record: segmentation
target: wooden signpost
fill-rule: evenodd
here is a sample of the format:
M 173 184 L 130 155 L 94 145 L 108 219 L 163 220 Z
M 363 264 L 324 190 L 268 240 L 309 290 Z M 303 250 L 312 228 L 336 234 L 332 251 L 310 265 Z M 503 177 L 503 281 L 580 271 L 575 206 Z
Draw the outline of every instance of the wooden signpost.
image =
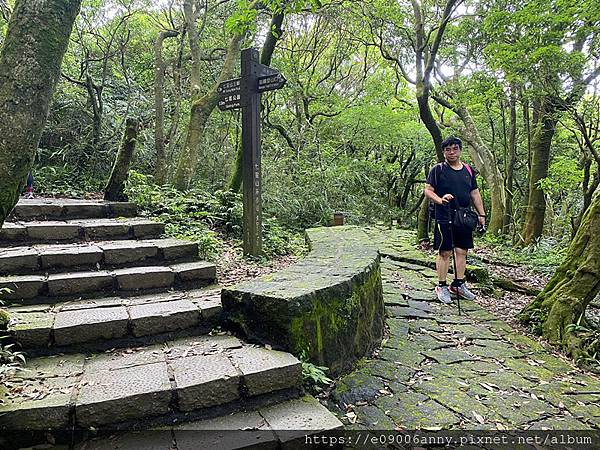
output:
M 287 80 L 276 70 L 259 63 L 259 53 L 254 47 L 241 50 L 241 77 L 225 81 L 219 84 L 217 91 L 219 95 L 218 106 L 221 111 L 237 109 L 242 108 L 243 198 L 243 247 L 245 255 L 259 256 L 262 251 L 262 220 L 261 197 L 261 154 L 260 105 L 261 93 L 282 88 Z

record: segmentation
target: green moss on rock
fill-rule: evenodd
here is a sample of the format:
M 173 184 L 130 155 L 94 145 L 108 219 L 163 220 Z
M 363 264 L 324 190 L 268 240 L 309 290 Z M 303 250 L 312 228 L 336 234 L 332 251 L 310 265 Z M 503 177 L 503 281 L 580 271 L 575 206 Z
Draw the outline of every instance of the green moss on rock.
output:
M 299 355 L 304 352 L 313 363 L 329 367 L 332 374 L 336 375 L 350 368 L 354 362 L 374 348 L 382 339 L 384 326 L 384 306 L 378 249 L 370 244 L 368 236 L 356 227 L 336 227 L 312 229 L 306 232 L 311 252 L 304 260 L 279 272 L 222 291 L 223 308 L 226 318 L 237 325 L 249 336 Z

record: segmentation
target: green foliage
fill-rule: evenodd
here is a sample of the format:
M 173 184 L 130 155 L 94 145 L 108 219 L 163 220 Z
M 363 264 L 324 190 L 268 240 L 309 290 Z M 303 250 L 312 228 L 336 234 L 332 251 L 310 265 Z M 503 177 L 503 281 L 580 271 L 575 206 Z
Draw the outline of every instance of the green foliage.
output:
M 581 351 L 577 359 L 577 363 L 584 365 L 595 366 L 596 368 L 600 368 L 600 329 L 581 324 L 585 314 L 582 314 L 576 323 L 570 324 L 564 329 L 568 332 L 575 334 L 581 341 Z
M 577 160 L 571 157 L 561 155 L 556 157 L 550 166 L 548 177 L 544 178 L 539 181 L 540 187 L 546 194 L 557 195 L 566 192 L 576 190 L 583 179 L 583 170 L 579 168 Z
M 159 186 L 153 183 L 152 177 L 134 171 L 130 171 L 125 190 L 131 201 L 137 203 L 149 216 L 154 217 L 165 223 L 165 232 L 170 236 L 194 241 L 198 243 L 201 257 L 208 259 L 214 259 L 223 251 L 223 239 L 230 239 L 238 244 L 242 238 L 243 210 L 241 195 L 230 191 L 219 191 L 209 193 L 197 188 L 181 192 L 169 186 Z M 301 248 L 298 234 L 285 230 L 274 218 L 264 217 L 263 246 L 265 256 L 270 257 L 299 252 Z
M 560 241 L 550 237 L 540 239 L 527 247 L 521 248 L 512 245 L 507 236 L 486 234 L 483 243 L 492 247 L 496 259 L 505 261 L 511 263 L 524 265 L 542 273 L 552 274 L 562 262 L 568 247 L 568 242 Z
M 302 366 L 302 374 L 304 383 L 310 387 L 318 387 L 322 385 L 327 385 L 333 381 L 325 375 L 329 368 L 322 366 L 317 366 L 312 363 L 308 361 L 308 357 L 304 351 L 300 354 L 300 358 Z
M 77 173 L 68 163 L 61 166 L 50 166 L 34 167 L 32 171 L 34 179 L 34 191 L 36 195 L 41 194 L 50 196 L 81 197 L 88 193 L 99 192 L 103 190 L 103 181 L 90 174 L 83 174 Z
M 4 342 L 10 339 L 10 337 L 6 332 L 6 328 L 10 319 L 8 312 L 0 307 L 0 378 L 5 373 L 17 369 L 26 362 L 24 353 L 14 350 L 15 344 L 13 343 L 5 344 Z M 4 294 L 12 292 L 11 290 L 6 288 L 0 288 L 0 297 Z M 4 304 L 0 298 L 0 300 L 0 306 Z

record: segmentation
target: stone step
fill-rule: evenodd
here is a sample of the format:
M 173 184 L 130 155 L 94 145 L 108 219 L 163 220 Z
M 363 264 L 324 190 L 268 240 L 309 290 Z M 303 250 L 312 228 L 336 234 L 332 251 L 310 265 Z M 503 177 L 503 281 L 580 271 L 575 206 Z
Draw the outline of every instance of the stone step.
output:
M 254 403 L 277 392 L 299 392 L 302 381 L 301 363 L 290 354 L 244 344 L 235 337 L 223 335 L 184 338 L 159 345 L 114 350 L 88 356 L 82 354 L 64 355 L 29 359 L 25 371 L 20 371 L 4 381 L 4 391 L 0 395 L 0 431 L 12 430 L 22 433 L 26 430 L 86 429 L 114 424 L 132 423 L 154 416 L 161 416 L 165 422 L 180 420 L 194 410 L 197 418 L 208 417 L 212 408 L 228 404 L 241 408 L 250 401 Z
M 164 335 L 181 330 L 185 330 L 199 334 L 209 332 L 218 322 L 221 311 L 220 289 L 193 290 L 138 296 L 100 298 L 89 300 L 79 300 L 48 305 L 36 305 L 8 308 L 11 317 L 8 330 L 16 342 L 30 354 L 32 349 L 44 354 L 51 353 L 81 351 L 81 344 L 91 344 L 90 348 L 96 349 L 120 347 L 130 345 L 134 342 L 145 342 L 145 337 Z
M 164 224 L 145 219 L 132 218 L 130 219 L 99 219 L 51 221 L 5 222 L 0 230 L 0 245 L 6 246 L 21 242 L 69 242 L 117 239 L 140 239 L 158 237 L 164 233 Z
M 144 240 L 126 240 L 91 242 L 82 244 L 41 244 L 0 249 L 0 274 L 24 274 L 35 273 L 40 271 L 53 273 L 66 269 L 83 269 L 87 268 L 96 269 L 158 263 L 196 258 L 198 254 L 198 247 L 196 243 L 173 239 L 146 239 Z
M 112 433 L 109 438 L 100 438 L 84 442 L 77 446 L 77 450 L 156 449 L 166 450 L 171 449 L 184 450 L 207 449 L 242 449 L 258 448 L 263 449 L 318 448 L 307 443 L 307 438 L 335 435 L 343 430 L 343 424 L 315 398 L 307 394 L 300 398 L 292 399 L 253 410 L 233 413 L 203 420 L 186 422 L 176 426 L 154 430 L 147 430 L 118 434 Z
M 10 218 L 18 220 L 54 220 L 77 219 L 123 217 L 134 217 L 137 213 L 137 207 L 135 204 L 126 202 L 115 202 L 88 200 L 38 198 L 40 199 L 20 199 L 11 213 Z
M 15 303 L 24 304 L 55 303 L 57 298 L 62 299 L 68 299 L 83 296 L 91 296 L 111 292 L 159 290 L 165 290 L 176 286 L 191 287 L 200 287 L 215 282 L 216 268 L 214 264 L 203 261 L 196 262 L 172 264 L 168 266 L 145 266 L 108 270 L 84 271 L 43 275 L 19 275 L 0 277 L 0 288 L 9 288 L 11 292 L 3 294 L 3 299 Z

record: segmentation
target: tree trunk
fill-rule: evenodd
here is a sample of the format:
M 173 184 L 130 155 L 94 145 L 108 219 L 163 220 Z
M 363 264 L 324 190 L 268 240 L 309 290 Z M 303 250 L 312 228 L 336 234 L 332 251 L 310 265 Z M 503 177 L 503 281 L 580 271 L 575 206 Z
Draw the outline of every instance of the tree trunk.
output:
M 164 125 L 164 81 L 166 65 L 162 56 L 162 48 L 164 40 L 170 37 L 176 37 L 179 33 L 174 30 L 160 32 L 155 44 L 154 50 L 155 54 L 155 73 L 154 92 L 155 114 L 155 123 L 154 136 L 156 155 L 155 167 L 154 174 L 156 183 L 160 185 L 164 183 L 166 176 L 166 161 L 165 148 Z
M 477 130 L 474 122 L 469 112 L 465 106 L 459 106 L 454 109 L 461 119 L 464 126 L 462 131 L 465 139 L 469 142 L 471 151 L 470 153 L 474 161 L 475 165 L 486 181 L 490 188 L 491 210 L 491 217 L 488 224 L 488 228 L 491 233 L 498 233 L 502 232 L 506 203 L 504 187 L 504 179 L 493 154 L 480 137 Z
M 570 355 L 577 356 L 580 352 L 578 340 L 574 334 L 567 330 L 568 325 L 578 322 L 584 313 L 587 306 L 596 296 L 600 290 L 600 227 L 600 195 L 596 195 L 585 215 L 574 239 L 571 243 L 564 261 L 541 293 L 521 312 L 520 316 L 525 322 L 541 321 L 543 334 L 550 342 L 559 344 L 565 348 Z
M 529 180 L 528 197 L 528 202 L 523 226 L 521 236 L 521 243 L 524 245 L 529 245 L 542 235 L 546 208 L 545 196 L 539 185 L 539 181 L 547 176 L 549 167 L 551 143 L 555 132 L 557 120 L 557 108 L 547 102 L 541 107 L 539 121 L 535 129 L 531 144 L 531 167 Z
M 111 201 L 126 201 L 127 199 L 124 193 L 124 187 L 131 162 L 133 158 L 139 127 L 139 123 L 137 119 L 131 118 L 127 118 L 123 139 L 115 160 L 104 194 L 104 199 Z
M 17 0 L 10 20 L 6 37 L 0 56 L 0 175 L 0 227 L 16 203 L 28 172 L 32 166 L 37 147 L 47 116 L 53 92 L 59 77 L 63 57 L 67 47 L 72 26 L 80 6 L 80 0 L 53 0 L 39 1 Z
M 185 144 L 180 154 L 176 171 L 173 182 L 174 186 L 179 190 L 183 190 L 188 188 L 195 173 L 198 161 L 200 147 L 207 122 L 212 112 L 217 105 L 218 99 L 217 88 L 220 83 L 228 79 L 232 78 L 236 60 L 240 51 L 240 46 L 244 36 L 244 32 L 240 34 L 235 34 L 230 41 L 226 57 L 221 71 L 219 77 L 216 82 L 205 95 L 199 98 L 195 98 L 192 103 Z
M 514 172 L 516 163 L 517 145 L 517 122 L 516 99 L 514 89 L 512 86 L 509 102 L 510 108 L 508 147 L 507 165 L 505 182 L 506 184 L 505 213 L 503 223 L 503 232 L 508 235 L 512 223 L 514 191 Z

